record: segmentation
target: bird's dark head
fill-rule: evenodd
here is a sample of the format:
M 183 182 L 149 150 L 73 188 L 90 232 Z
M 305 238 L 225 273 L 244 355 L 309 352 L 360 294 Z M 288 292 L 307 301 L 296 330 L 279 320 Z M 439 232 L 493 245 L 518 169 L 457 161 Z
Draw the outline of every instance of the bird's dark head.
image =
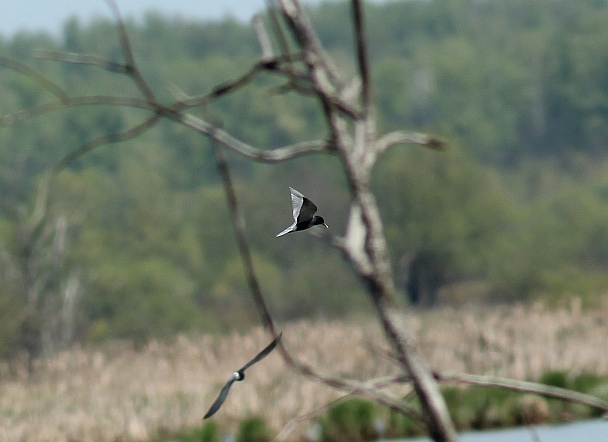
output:
M 323 217 L 319 216 L 314 216 L 311 223 L 311 226 L 318 225 L 323 225 L 327 228 L 328 228 L 327 224 L 325 222 Z

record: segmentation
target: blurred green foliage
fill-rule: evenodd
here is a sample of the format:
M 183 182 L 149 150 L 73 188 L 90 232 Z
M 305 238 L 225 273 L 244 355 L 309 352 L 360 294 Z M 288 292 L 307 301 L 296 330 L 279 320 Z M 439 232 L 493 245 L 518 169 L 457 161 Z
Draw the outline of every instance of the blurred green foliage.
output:
M 357 442 L 377 439 L 378 433 L 374 425 L 376 412 L 374 403 L 368 400 L 359 398 L 352 398 L 339 403 L 331 407 L 321 424 L 321 436 L 320 440 L 324 442 L 339 441 L 350 441 Z
M 259 417 L 250 417 L 245 419 L 239 424 L 239 428 L 236 437 L 236 442 L 268 442 L 272 440 L 272 434 L 270 430 L 263 419 Z
M 608 4 L 592 0 L 470 2 L 465 0 L 368 4 L 366 12 L 375 97 L 381 130 L 412 129 L 437 133 L 449 141 L 449 150 L 440 154 L 415 147 L 393 147 L 377 165 L 372 183 L 382 212 L 399 290 L 419 304 L 509 301 L 542 297 L 553 302 L 565 295 L 581 295 L 590 306 L 608 286 L 608 191 L 606 146 L 608 138 Z M 67 268 L 78 269 L 84 289 L 78 299 L 74 340 L 88 341 L 117 337 L 141 340 L 191 329 L 219 331 L 248 325 L 256 320 L 231 228 L 223 192 L 207 140 L 194 132 L 165 121 L 133 141 L 101 147 L 75 161 L 53 184 L 49 223 L 63 215 L 74 221 L 67 240 Z M 294 186 L 315 201 L 334 234 L 343 232 L 349 203 L 341 168 L 332 156 L 305 157 L 276 165 L 256 164 L 229 151 L 228 155 L 253 247 L 255 266 L 277 320 L 321 316 L 334 317 L 368 309 L 368 302 L 354 274 L 336 251 L 305 233 L 278 239 L 274 236 L 291 222 L 288 186 Z M 130 127 L 146 116 L 139 110 L 99 106 L 71 109 L 0 128 L 0 316 L 10 319 L 0 325 L 0 354 L 39 345 L 35 329 L 38 322 L 28 310 L 24 286 L 28 283 L 19 232 L 27 213 L 33 211 L 36 185 L 44 171 L 87 140 Z M 187 94 L 204 94 L 228 79 L 236 78 L 255 61 L 259 51 L 250 26 L 230 20 L 202 23 L 148 14 L 142 24 L 127 23 L 134 53 L 144 75 L 163 100 L 170 100 L 175 86 Z M 266 148 L 325 136 L 322 114 L 311 97 L 268 93 L 281 83 L 274 77 L 260 77 L 244 89 L 211 105 L 209 111 L 225 128 L 249 143 Z M 61 38 L 24 33 L 0 40 L 0 54 L 31 65 L 73 94 L 137 95 L 128 79 L 93 68 L 31 59 L 32 50 L 81 51 L 113 60 L 122 60 L 114 24 L 101 19 L 83 26 L 76 18 L 66 23 Z M 348 4 L 327 2 L 309 11 L 329 52 L 348 74 L 354 71 Z M 0 67 L 1 115 L 56 99 L 29 78 Z
M 174 440 L 177 442 L 219 442 L 222 440 L 220 426 L 214 421 L 208 421 L 200 427 L 190 429 L 186 429 L 178 434 L 166 434 L 166 431 L 159 431 L 159 434 L 151 440 L 160 442 L 170 440 Z

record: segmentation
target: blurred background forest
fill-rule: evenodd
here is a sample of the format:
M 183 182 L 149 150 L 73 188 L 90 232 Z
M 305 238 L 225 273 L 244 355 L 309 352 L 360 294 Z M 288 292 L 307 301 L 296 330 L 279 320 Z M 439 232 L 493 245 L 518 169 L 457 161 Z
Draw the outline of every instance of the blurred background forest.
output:
M 450 144 L 445 153 L 411 146 L 395 148 L 377 165 L 374 180 L 402 298 L 421 306 L 544 300 L 551 305 L 570 295 L 581 296 L 587 306 L 598 305 L 608 290 L 608 31 L 608 2 L 601 0 L 433 0 L 367 5 L 366 16 L 375 95 L 381 129 L 414 129 L 440 136 Z M 202 136 L 167 122 L 133 141 L 104 146 L 78 159 L 54 181 L 48 214 L 39 230 L 27 230 L 41 176 L 65 155 L 96 136 L 122 130 L 143 117 L 137 110 L 98 107 L 67 110 L 0 128 L 0 340 L 0 357 L 24 348 L 34 353 L 74 342 L 93 342 L 110 338 L 166 337 L 183 330 L 225 331 L 256 323 L 257 315 L 247 290 L 212 150 Z M 288 185 L 314 200 L 334 233 L 343 233 L 349 198 L 337 162 L 330 156 L 305 157 L 276 165 L 257 164 L 229 152 L 261 282 L 277 320 L 362 314 L 369 306 L 365 294 L 337 251 L 306 233 L 276 239 L 274 235 L 292 222 Z M 245 71 L 258 58 L 259 48 L 250 25 L 234 21 L 196 22 L 149 13 L 142 25 L 128 25 L 135 57 L 149 82 L 169 100 L 177 90 L 199 95 Z M 136 95 L 127 79 L 91 67 L 62 64 L 30 58 L 35 49 L 88 53 L 118 61 L 120 54 L 114 22 L 99 20 L 85 26 L 75 19 L 66 23 L 60 40 L 47 34 L 21 33 L 0 41 L 0 55 L 32 65 L 75 95 Z M 269 148 L 322 136 L 325 128 L 314 101 L 275 91 L 279 83 L 266 75 L 247 88 L 212 105 L 210 111 L 224 127 L 251 144 Z M 328 3 L 309 9 L 324 45 L 346 71 L 354 71 L 348 4 Z M 30 79 L 0 66 L 0 116 L 55 99 Z

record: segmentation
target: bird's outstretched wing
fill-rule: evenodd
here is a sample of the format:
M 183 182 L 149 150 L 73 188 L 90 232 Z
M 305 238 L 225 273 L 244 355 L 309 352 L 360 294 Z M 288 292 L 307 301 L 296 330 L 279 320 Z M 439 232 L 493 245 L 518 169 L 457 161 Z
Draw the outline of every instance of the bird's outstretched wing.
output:
M 302 194 L 296 190 L 290 187 L 293 211 L 293 216 L 297 224 L 302 222 L 306 222 L 312 219 L 317 210 L 316 205 Z
M 295 189 L 289 186 L 291 197 L 293 218 L 297 221 L 300 214 L 305 199 L 304 195 L 299 192 Z
M 268 355 L 276 346 L 278 342 L 282 336 L 282 331 L 272 342 L 257 355 L 240 369 L 239 371 L 242 372 Z
M 236 377 L 233 375 L 227 382 L 221 390 L 218 396 L 206 414 L 204 415 L 203 420 L 210 417 L 217 412 L 225 400 L 232 385 L 236 381 Z

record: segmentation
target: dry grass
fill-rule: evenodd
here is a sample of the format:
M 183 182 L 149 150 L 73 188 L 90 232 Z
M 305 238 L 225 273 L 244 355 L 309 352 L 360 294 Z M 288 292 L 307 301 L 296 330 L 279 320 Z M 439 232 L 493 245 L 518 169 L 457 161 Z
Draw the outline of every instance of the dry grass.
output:
M 102 441 L 147 440 L 161 430 L 172 432 L 182 428 L 200 426 L 202 416 L 229 375 L 268 343 L 269 337 L 259 328 L 246 335 L 179 337 L 170 343 L 152 342 L 138 351 L 123 342 L 91 349 L 76 348 L 37 363 L 31 375 L 16 361 L 0 366 L 0 440 L 5 441 Z M 584 370 L 600 374 L 608 374 L 608 353 L 605 348 L 608 328 L 608 307 L 592 312 L 584 312 L 574 303 L 571 308 L 548 312 L 540 306 L 504 307 L 465 312 L 449 310 L 413 315 L 408 319 L 416 334 L 421 349 L 434 369 L 506 376 L 524 379 L 535 379 L 546 370 L 559 369 L 573 372 Z M 277 432 L 292 419 L 317 408 L 340 396 L 337 392 L 298 376 L 288 370 L 276 352 L 248 372 L 245 382 L 234 385 L 226 403 L 214 418 L 223 428 L 233 430 L 241 419 L 249 415 L 262 415 Z M 320 323 L 299 322 L 284 325 L 284 341 L 293 354 L 325 372 L 365 379 L 396 373 L 396 366 L 371 349 L 371 343 L 381 341 L 381 332 L 371 321 L 364 324 L 338 322 Z M 306 429 L 303 425 L 292 436 Z

